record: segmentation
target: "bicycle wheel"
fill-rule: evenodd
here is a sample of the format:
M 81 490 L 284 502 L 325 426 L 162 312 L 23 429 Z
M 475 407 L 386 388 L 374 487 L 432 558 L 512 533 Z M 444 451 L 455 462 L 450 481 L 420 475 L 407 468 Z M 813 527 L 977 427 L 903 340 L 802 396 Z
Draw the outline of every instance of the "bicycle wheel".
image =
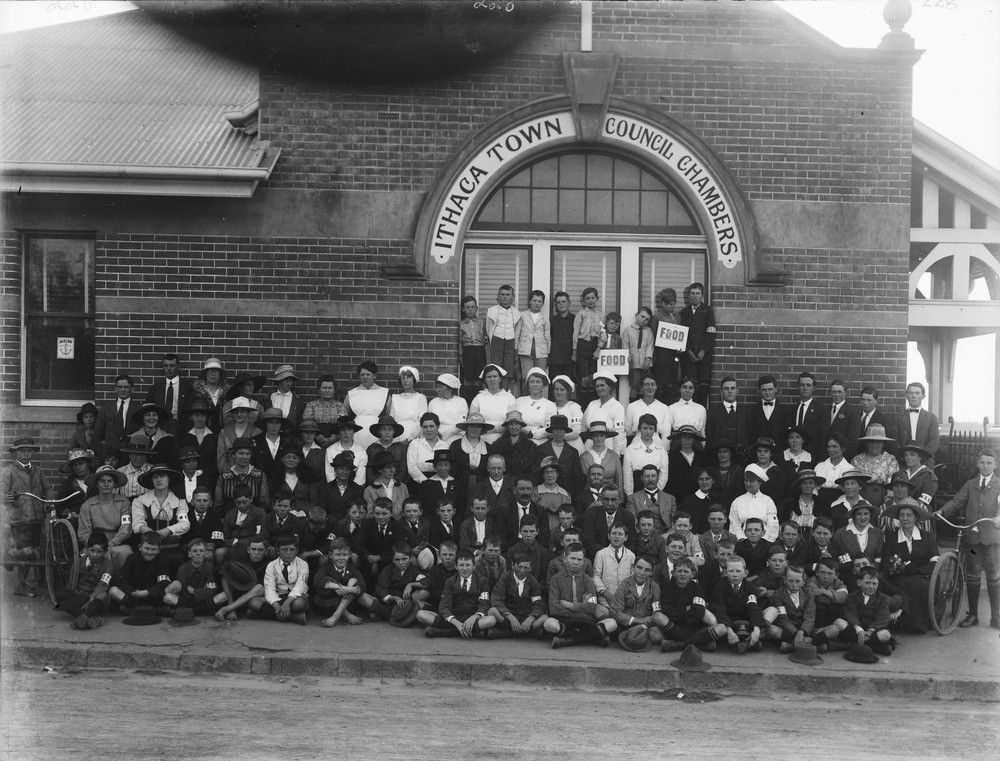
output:
M 58 604 L 58 597 L 63 591 L 75 589 L 78 580 L 79 562 L 79 548 L 75 529 L 67 519 L 60 519 L 50 522 L 45 550 L 45 564 L 46 582 L 50 597 L 54 604 Z
M 940 636 L 949 634 L 957 627 L 964 604 L 966 592 L 964 574 L 957 553 L 948 551 L 940 556 L 932 572 L 928 592 L 930 617 L 933 628 Z

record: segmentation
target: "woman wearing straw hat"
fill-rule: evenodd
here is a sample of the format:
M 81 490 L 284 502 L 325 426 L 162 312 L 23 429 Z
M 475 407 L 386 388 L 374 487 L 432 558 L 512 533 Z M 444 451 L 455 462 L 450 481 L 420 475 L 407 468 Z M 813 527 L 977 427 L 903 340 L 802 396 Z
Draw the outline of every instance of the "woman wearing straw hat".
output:
M 938 479 L 934 472 L 927 464 L 933 460 L 930 451 L 911 440 L 905 443 L 900 452 L 904 466 L 906 479 L 912 484 L 912 496 L 922 505 L 928 509 L 933 505 L 933 499 L 938 489 Z
M 209 357 L 204 363 L 198 377 L 193 384 L 193 392 L 188 402 L 189 407 L 196 399 L 208 406 L 208 424 L 212 429 L 217 430 L 221 427 L 222 408 L 224 404 L 229 387 L 226 382 L 227 373 L 220 359 L 216 357 Z
M 239 396 L 230 401 L 228 411 L 233 421 L 219 433 L 216 456 L 217 469 L 220 475 L 230 469 L 233 463 L 231 458 L 232 446 L 237 439 L 252 439 L 263 431 L 250 422 L 250 414 L 256 414 L 259 405 L 255 406 L 255 402 L 247 397 Z
M 130 500 L 114 492 L 126 484 L 126 476 L 109 466 L 102 466 L 92 475 L 87 478 L 87 483 L 97 489 L 97 494 L 87 499 L 81 506 L 78 529 L 78 535 L 81 547 L 86 547 L 89 537 L 96 532 L 102 534 L 108 539 L 108 549 L 114 569 L 117 573 L 132 550 L 129 544 L 132 534 L 132 520 Z
M 549 377 L 545 370 L 539 367 L 533 367 L 528 370 L 522 384 L 527 390 L 527 394 L 519 397 L 515 401 L 515 409 L 521 412 L 524 423 L 523 434 L 537 446 L 545 443 L 549 436 L 545 429 L 552 415 L 556 414 L 555 404 L 547 398 L 546 391 L 550 382 Z
M 843 490 L 843 494 L 832 502 L 829 509 L 830 516 L 836 530 L 848 526 L 850 514 L 856 504 L 863 502 L 868 503 L 861 496 L 861 488 L 869 477 L 859 470 L 853 469 L 846 472 L 836 480 L 836 484 Z
M 914 499 L 905 499 L 894 504 L 886 516 L 898 522 L 899 528 L 886 534 L 886 541 L 882 551 L 882 569 L 892 583 L 901 589 L 909 602 L 899 620 L 900 624 L 907 626 L 921 633 L 926 633 L 931 627 L 928 605 L 929 599 L 928 591 L 931 573 L 938 558 L 937 536 L 931 531 L 919 528 L 918 524 L 930 522 L 930 513 Z
M 437 415 L 440 421 L 439 433 L 443 441 L 449 445 L 460 438 L 464 434 L 456 425 L 465 420 L 469 410 L 468 403 L 459 394 L 461 383 L 458 377 L 449 373 L 438 374 L 435 384 L 436 397 L 429 401 L 427 409 Z
M 132 515 L 132 527 L 134 535 L 140 538 L 148 531 L 153 531 L 160 535 L 161 555 L 165 555 L 173 570 L 184 560 L 180 550 L 180 540 L 189 529 L 187 502 L 177 497 L 170 489 L 171 480 L 180 477 L 180 473 L 163 465 L 155 465 L 140 477 L 140 483 L 149 491 L 133 500 L 131 509 Z
M 852 460 L 852 466 L 869 477 L 862 489 L 861 496 L 872 505 L 880 505 L 884 502 L 889 481 L 893 473 L 899 470 L 899 464 L 895 457 L 884 450 L 887 443 L 895 440 L 886 435 L 884 425 L 874 424 L 868 426 L 865 436 L 858 439 L 859 445 L 864 445 L 864 450 Z
M 56 494 L 56 500 L 65 500 L 56 506 L 60 517 L 66 517 L 73 513 L 77 513 L 88 497 L 96 493 L 96 488 L 87 483 L 88 479 L 102 463 L 96 458 L 90 450 L 80 449 L 73 449 L 68 452 L 67 459 L 58 470 L 66 476 Z
M 177 452 L 190 448 L 196 450 L 200 459 L 200 466 L 205 473 L 214 480 L 218 475 L 216 458 L 218 450 L 218 434 L 208 425 L 213 411 L 210 404 L 205 398 L 196 396 L 186 406 L 182 412 L 185 418 L 191 420 L 191 426 L 185 431 L 177 433 Z M 179 465 L 181 460 L 178 453 L 177 459 Z
M 420 379 L 420 374 L 416 367 L 409 365 L 403 365 L 399 370 L 398 375 L 401 390 L 391 396 L 389 406 L 389 413 L 399 424 L 403 426 L 404 432 L 397 440 L 404 443 L 415 438 L 421 433 L 420 417 L 429 410 L 426 397 L 415 389 Z
M 249 488 L 251 502 L 265 511 L 270 507 L 270 495 L 266 476 L 262 471 L 251 464 L 255 447 L 251 439 L 243 437 L 234 440 L 230 446 L 229 457 L 232 465 L 220 475 L 215 487 L 214 504 L 227 511 L 235 506 L 234 488 L 242 483 Z
M 247 422 L 253 424 L 259 415 L 263 413 L 264 407 L 257 395 L 267 382 L 267 378 L 262 375 L 253 375 L 248 372 L 240 372 L 234 378 L 230 387 L 225 394 L 226 402 L 222 406 L 221 426 L 227 427 L 233 424 L 235 420 L 231 412 L 233 401 L 238 398 L 242 398 L 251 405 L 251 410 L 247 417 Z
M 458 481 L 457 494 L 459 504 L 469 506 L 468 498 L 475 488 L 476 484 L 484 481 L 489 477 L 487 472 L 489 449 L 484 438 L 484 434 L 493 429 L 479 412 L 470 412 L 464 421 L 457 424 L 459 431 L 463 433 L 462 437 L 452 441 L 449 447 L 457 462 L 456 477 Z
M 285 439 L 285 435 L 294 427 L 291 420 L 284 416 L 279 408 L 273 407 L 265 411 L 264 415 L 258 418 L 258 427 L 263 426 L 264 432 L 253 437 L 255 449 L 254 464 L 261 469 L 268 478 L 273 478 L 281 467 L 279 461 L 281 449 Z

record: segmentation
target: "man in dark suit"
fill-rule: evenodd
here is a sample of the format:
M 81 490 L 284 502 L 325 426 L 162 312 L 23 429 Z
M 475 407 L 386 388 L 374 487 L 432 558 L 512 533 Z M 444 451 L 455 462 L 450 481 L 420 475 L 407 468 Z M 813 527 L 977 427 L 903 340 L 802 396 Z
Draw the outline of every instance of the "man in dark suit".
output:
M 488 477 L 474 486 L 470 492 L 468 499 L 470 505 L 475 498 L 485 499 L 489 508 L 489 514 L 496 521 L 498 510 L 502 510 L 509 506 L 515 499 L 513 479 L 505 475 L 506 464 L 504 458 L 499 455 L 489 455 L 487 465 Z
M 805 448 L 812 454 L 814 463 L 826 458 L 825 446 L 821 441 L 821 435 L 823 415 L 820 402 L 814 397 L 815 385 L 815 376 L 808 372 L 801 372 L 798 377 L 798 382 L 799 399 L 787 409 L 788 415 L 787 419 L 788 425 L 800 428 L 806 437 Z M 783 438 L 779 442 L 782 446 L 786 443 Z
M 621 495 L 616 485 L 608 484 L 602 489 L 600 505 L 593 505 L 580 519 L 580 533 L 586 556 L 592 560 L 598 551 L 608 546 L 608 532 L 612 525 L 623 525 L 626 530 L 626 542 L 630 542 L 636 533 L 635 517 L 621 506 Z
M 534 515 L 538 520 L 539 531 L 537 540 L 543 548 L 549 545 L 549 535 L 548 518 L 545 510 L 532 500 L 534 485 L 533 481 L 528 476 L 522 476 L 515 481 L 515 500 L 505 505 L 498 505 L 496 511 L 492 512 L 496 532 L 502 540 L 505 552 L 519 542 L 520 520 L 526 515 Z
M 578 494 L 573 497 L 573 504 L 577 516 L 582 517 L 593 505 L 601 503 L 601 491 L 605 483 L 605 472 L 603 466 L 594 463 L 589 469 L 587 475 L 587 485 Z
M 639 489 L 626 497 L 625 509 L 636 522 L 640 512 L 647 510 L 653 513 L 654 521 L 654 532 L 660 535 L 666 535 L 673 523 L 673 517 L 677 510 L 677 504 L 675 498 L 670 494 L 658 489 L 657 484 L 659 476 L 659 470 L 654 464 L 646 464 L 641 471 L 641 484 Z
M 734 376 L 727 376 L 721 382 L 722 403 L 712 403 L 707 409 L 706 433 L 707 441 L 706 445 L 710 450 L 723 440 L 735 442 L 742 448 L 749 446 L 750 439 L 751 411 L 749 406 L 738 402 L 738 385 Z
M 165 431 L 173 435 L 179 430 L 186 430 L 189 424 L 189 420 L 179 421 L 179 412 L 185 409 L 193 392 L 193 385 L 192 381 L 180 378 L 178 374 L 179 368 L 179 359 L 176 354 L 168 353 L 163 356 L 162 363 L 164 377 L 153 384 L 147 393 L 144 401 L 155 403 L 171 413 L 171 419 L 163 427 Z
M 818 462 L 827 458 L 826 443 L 831 433 L 841 433 L 848 441 L 860 438 L 860 408 L 846 402 L 846 384 L 840 379 L 835 379 L 830 383 L 829 390 L 830 403 L 821 407 L 821 424 L 820 435 L 822 448 Z
M 95 437 L 103 443 L 103 451 L 108 455 L 119 456 L 119 447 L 126 442 L 131 434 L 140 428 L 131 418 L 132 413 L 140 408 L 140 402 L 132 397 L 135 382 L 128 374 L 119 374 L 115 380 L 115 392 L 117 397 L 114 401 L 104 402 L 98 405 L 99 410 L 95 426 Z
M 777 379 L 771 374 L 760 376 L 757 384 L 760 401 L 751 407 L 750 434 L 747 445 L 761 438 L 769 438 L 776 442 L 783 440 L 785 430 L 788 426 L 785 412 L 776 400 L 777 394 Z
M 857 425 L 855 431 L 857 435 L 853 438 L 849 438 L 849 445 L 850 449 L 848 459 L 852 459 L 861 450 L 856 441 L 865 435 L 869 426 L 876 424 L 881 425 L 887 429 L 891 429 L 890 419 L 878 408 L 879 391 L 874 386 L 868 385 L 863 388 L 860 397 L 860 408 Z
M 705 286 L 698 281 L 690 285 L 687 291 L 689 303 L 679 314 L 680 322 L 689 328 L 686 350 L 681 356 L 681 374 L 696 380 L 697 386 L 695 401 L 704 406 L 708 405 L 716 329 L 715 316 L 712 307 L 703 302 L 706 292 Z
M 933 469 L 933 456 L 940 447 L 939 422 L 936 416 L 921 407 L 926 393 L 924 386 L 918 382 L 908 384 L 906 391 L 907 403 L 906 410 L 895 416 L 888 434 L 897 440 L 897 448 L 913 441 L 932 455 L 927 467 Z

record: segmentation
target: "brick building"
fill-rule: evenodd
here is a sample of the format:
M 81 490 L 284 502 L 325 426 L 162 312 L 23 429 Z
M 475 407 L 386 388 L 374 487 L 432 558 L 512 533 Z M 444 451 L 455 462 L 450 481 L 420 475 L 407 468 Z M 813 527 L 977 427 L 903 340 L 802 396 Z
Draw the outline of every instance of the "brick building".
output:
M 552 5 L 524 39 L 473 67 L 408 84 L 335 82 L 227 59 L 161 26 L 148 10 L 5 36 L 2 258 L 2 370 L 3 440 L 28 433 L 42 439 L 50 462 L 62 457 L 81 400 L 111 398 L 117 372 L 140 376 L 142 397 L 164 351 L 176 351 L 191 378 L 207 356 L 219 356 L 230 370 L 269 374 L 281 362 L 293 363 L 308 397 L 318 376 L 330 371 L 346 391 L 359 361 L 376 357 L 390 386 L 399 363 L 411 362 L 429 375 L 456 369 L 455 334 L 461 296 L 473 292 L 485 311 L 501 282 L 514 282 L 521 309 L 530 291 L 601 289 L 603 309 L 630 315 L 659 289 L 705 281 L 719 321 L 714 384 L 724 370 L 738 376 L 746 394 L 764 370 L 777 374 L 787 395 L 802 368 L 814 371 L 821 387 L 840 376 L 855 396 L 863 383 L 876 382 L 889 400 L 902 399 L 906 363 L 911 175 L 911 46 L 844 49 L 767 3 L 597 3 Z M 57 359 L 60 338 L 72 338 L 73 359 Z

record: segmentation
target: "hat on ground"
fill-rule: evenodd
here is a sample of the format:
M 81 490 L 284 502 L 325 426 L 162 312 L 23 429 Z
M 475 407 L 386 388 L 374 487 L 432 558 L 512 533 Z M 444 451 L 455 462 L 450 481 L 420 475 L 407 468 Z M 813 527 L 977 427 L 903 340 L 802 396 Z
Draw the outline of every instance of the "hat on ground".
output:
M 94 454 L 90 449 L 75 448 L 68 451 L 66 462 L 59 468 L 60 472 L 68 474 L 72 472 L 72 465 L 81 460 L 87 460 L 90 464 L 92 469 L 95 469 L 102 464 L 100 460 L 94 456 Z
M 914 451 L 919 455 L 921 459 L 926 459 L 932 457 L 932 453 L 912 440 L 910 440 L 900 448 L 900 451 L 904 453 L 907 451 Z
M 171 619 L 168 622 L 171 626 L 180 627 L 196 625 L 200 623 L 194 616 L 194 610 L 188 607 L 178 607 L 173 610 Z
M 672 432 L 668 439 L 673 440 L 678 439 L 682 436 L 687 435 L 693 436 L 697 440 L 704 441 L 705 437 L 701 435 L 696 427 L 692 425 L 682 425 L 681 427 Z
M 879 662 L 879 658 L 877 657 L 869 646 L 861 644 L 856 644 L 851 646 L 849 650 L 844 655 L 845 659 L 855 663 L 864 664 L 874 664 Z
M 533 376 L 537 376 L 541 378 L 545 385 L 549 385 L 550 379 L 546 371 L 538 366 L 531 368 L 524 379 L 525 383 Z
M 151 455 L 153 451 L 152 441 L 149 437 L 142 433 L 134 433 L 129 437 L 129 441 L 127 445 L 120 448 L 121 452 L 127 454 L 140 454 Z
M 294 433 L 299 434 L 307 432 L 318 433 L 322 432 L 322 429 L 314 418 L 304 418 Z
M 401 436 L 404 432 L 404 427 L 400 424 L 390 415 L 381 415 L 375 424 L 369 426 L 369 433 L 377 438 L 380 436 L 379 429 L 383 426 L 392 426 L 394 431 L 393 438 Z
M 239 561 L 230 561 L 223 565 L 220 572 L 223 579 L 231 585 L 235 590 L 244 591 L 252 589 L 257 583 L 257 575 L 254 569 L 249 564 Z
M 565 375 L 559 375 L 552 379 L 551 383 L 554 384 L 557 382 L 563 383 L 567 387 L 571 393 L 575 391 L 576 386 L 572 379 Z
M 858 469 L 851 469 L 847 471 L 840 477 L 835 480 L 835 483 L 842 486 L 845 481 L 850 480 L 854 480 L 863 483 L 869 481 L 870 477 Z
M 859 442 L 892 442 L 896 440 L 886 436 L 885 427 L 880 424 L 870 424 L 867 429 L 865 436 L 856 440 Z
M 436 563 L 437 558 L 433 549 L 430 546 L 423 548 L 417 556 L 417 565 L 421 570 L 426 571 L 433 567 Z
M 199 378 L 204 380 L 208 370 L 215 369 L 220 371 L 220 379 L 224 380 L 226 376 L 226 371 L 220 359 L 216 357 L 209 357 L 203 365 L 203 367 L 199 373 Z
M 209 415 L 213 412 L 213 408 L 205 398 L 198 396 L 192 399 L 181 411 L 184 414 L 192 414 L 200 412 Z
M 127 625 L 138 626 L 152 625 L 160 623 L 161 619 L 153 606 L 136 606 L 131 611 L 130 615 L 123 620 L 123 624 Z
M 384 468 L 390 466 L 396 467 L 396 463 L 395 459 L 391 453 L 387 451 L 381 451 L 374 455 L 369 461 L 368 465 L 375 471 L 379 471 Z
M 435 382 L 446 386 L 455 390 L 459 390 L 461 387 L 461 383 L 458 377 L 453 374 L 447 373 L 443 373 L 438 375 Z
M 342 451 L 335 456 L 330 464 L 333 468 L 344 467 L 354 470 L 356 469 L 354 454 L 350 451 Z
M 201 460 L 201 456 L 196 448 L 192 446 L 186 446 L 181 448 L 177 454 L 176 459 L 177 463 L 192 459 Z
M 262 423 L 266 425 L 266 421 L 273 420 L 280 422 L 282 431 L 287 431 L 293 427 L 292 421 L 285 417 L 279 408 L 273 407 L 267 409 L 264 414 L 258 417 L 257 423 Z
M 177 478 L 181 477 L 181 473 L 162 464 L 157 464 L 138 476 L 137 480 L 140 485 L 147 489 L 153 489 L 152 480 L 154 476 L 161 475 L 166 475 L 170 478 Z
M 759 437 L 751 446 L 751 448 L 756 449 L 762 447 L 768 448 L 773 453 L 778 448 L 775 442 L 772 438 L 766 437 Z
M 267 382 L 267 377 L 260 375 L 253 375 L 248 372 L 240 372 L 233 378 L 231 386 L 226 395 L 227 400 L 231 400 L 242 395 L 242 386 L 249 381 L 253 381 L 254 386 L 253 393 L 259 392 Z
M 164 408 L 152 402 L 144 402 L 131 416 L 132 421 L 139 426 L 143 426 L 143 417 L 150 412 L 155 412 L 159 415 L 158 426 L 172 419 L 172 413 Z
M 915 483 L 907 478 L 907 473 L 903 470 L 899 470 L 891 475 L 889 483 L 890 487 L 900 483 L 905 485 L 911 488 L 915 487 Z
M 563 467 L 555 456 L 550 455 L 542 459 L 538 467 L 538 473 L 541 474 L 547 469 L 551 468 L 556 469 L 559 473 L 563 473 Z
M 506 413 L 505 421 L 500 426 L 506 428 L 510 423 L 515 422 L 523 426 L 524 422 L 522 414 L 519 410 L 511 410 Z
M 817 653 L 817 646 L 810 644 L 800 644 L 795 646 L 795 650 L 788 658 L 790 661 L 810 666 L 816 666 L 824 661 Z
M 686 671 L 705 671 L 711 668 L 710 664 L 704 662 L 701 651 L 694 645 L 688 645 L 682 652 L 679 659 L 672 661 L 670 665 L 678 669 Z
M 549 426 L 544 430 L 548 433 L 553 433 L 557 430 L 562 430 L 567 433 L 572 431 L 572 428 L 569 423 L 567 416 L 558 414 L 552 416 L 549 421 Z
M 408 600 L 401 605 L 394 607 L 390 614 L 390 624 L 397 627 L 404 628 L 410 626 L 416 619 L 417 613 L 420 609 L 417 603 L 412 600 Z
M 607 424 L 603 421 L 593 421 L 587 430 L 581 432 L 580 437 L 585 440 L 592 438 L 596 434 L 603 434 L 608 438 L 612 438 L 618 435 L 617 431 L 608 429 Z
M 414 379 L 414 383 L 419 383 L 420 379 L 420 373 L 414 366 L 410 365 L 404 365 L 399 368 L 398 376 L 402 376 L 404 372 L 409 373 Z
M 466 417 L 464 421 L 457 423 L 456 427 L 467 432 L 469 426 L 481 426 L 480 434 L 495 431 L 495 426 L 488 422 L 480 412 L 470 412 Z
M 342 430 L 345 428 L 352 428 L 355 433 L 364 429 L 363 427 L 357 423 L 354 416 L 350 415 L 343 415 L 337 419 L 336 424 L 338 431 Z
M 86 402 L 81 407 L 79 411 L 76 415 L 77 423 L 82 424 L 84 414 L 92 414 L 96 417 L 99 413 L 99 410 L 93 402 Z
M 621 631 L 618 636 L 619 645 L 626 650 L 632 652 L 645 652 L 652 649 L 652 644 L 649 637 L 649 632 L 647 628 L 643 626 L 634 626 Z
M 97 469 L 95 473 L 84 480 L 89 489 L 94 487 L 98 479 L 104 476 L 112 476 L 115 481 L 114 488 L 120 488 L 126 485 L 127 481 L 127 477 L 123 473 L 108 465 L 103 465 Z
M 927 521 L 931 519 L 931 513 L 922 505 L 918 501 L 911 498 L 906 498 L 889 506 L 885 511 L 885 515 L 891 519 L 898 519 L 898 514 L 901 508 L 905 507 L 914 511 L 917 521 Z
M 797 485 L 806 480 L 812 480 L 815 482 L 820 480 L 815 471 L 815 470 L 809 468 L 805 468 L 797 472 L 795 480 L 792 482 L 792 486 Z
M 253 452 L 255 448 L 253 440 L 247 437 L 239 437 L 234 439 L 229 448 L 229 452 L 234 452 L 239 449 L 245 449 Z
M 792 433 L 798 433 L 802 437 L 805 442 L 809 441 L 811 437 L 804 429 L 796 425 L 792 425 L 787 428 L 784 433 L 785 440 Z
M 501 378 L 506 377 L 507 373 L 503 368 L 498 365 L 494 364 L 487 364 L 480 373 L 479 378 L 480 380 L 484 379 L 487 372 L 493 369 L 497 370 Z
M 297 381 L 300 380 L 295 374 L 292 366 L 288 364 L 283 364 L 276 369 L 273 376 L 270 378 L 271 382 L 277 383 L 283 380 L 290 378 Z
M 449 449 L 438 449 L 433 452 L 432 458 L 424 461 L 429 464 L 436 464 L 442 462 L 446 462 L 453 463 L 458 462 L 458 458 L 453 455 Z
M 762 483 L 766 483 L 769 479 L 766 471 L 759 465 L 755 463 L 746 466 L 744 470 L 745 474 L 751 474 L 761 481 Z
M 13 452 L 19 449 L 30 449 L 37 452 L 41 450 L 41 447 L 36 444 L 33 438 L 29 437 L 21 437 L 14 440 L 14 442 L 8 447 L 8 451 Z

